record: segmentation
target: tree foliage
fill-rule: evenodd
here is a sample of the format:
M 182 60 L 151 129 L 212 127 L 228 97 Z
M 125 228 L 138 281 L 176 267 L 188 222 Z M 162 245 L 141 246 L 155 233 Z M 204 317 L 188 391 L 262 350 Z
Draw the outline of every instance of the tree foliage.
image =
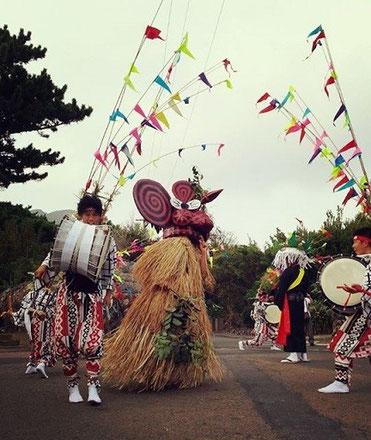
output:
M 14 135 L 21 133 L 36 131 L 43 137 L 49 136 L 45 131 L 56 131 L 59 126 L 81 121 L 92 113 L 92 107 L 78 106 L 75 98 L 69 103 L 63 102 L 67 88 L 65 84 L 61 89 L 55 85 L 46 69 L 42 70 L 40 74 L 30 74 L 24 66 L 30 63 L 45 58 L 46 48 L 28 43 L 31 39 L 31 32 L 25 33 L 22 28 L 17 35 L 11 35 L 6 24 L 0 31 L 0 186 L 5 188 L 14 183 L 26 182 L 30 180 L 41 180 L 48 176 L 47 172 L 40 173 L 35 170 L 42 166 L 47 165 L 51 166 L 63 163 L 64 159 L 59 152 L 49 149 L 42 151 L 36 148 L 31 144 L 22 148 L 16 147 Z
M 22 205 L 13 205 L 7 202 L 0 202 L 0 290 L 15 286 L 27 279 L 27 272 L 33 272 L 41 263 L 48 253 L 54 237 L 56 228 L 55 224 L 48 222 L 45 217 L 41 217 L 31 213 L 28 208 L 23 208 Z

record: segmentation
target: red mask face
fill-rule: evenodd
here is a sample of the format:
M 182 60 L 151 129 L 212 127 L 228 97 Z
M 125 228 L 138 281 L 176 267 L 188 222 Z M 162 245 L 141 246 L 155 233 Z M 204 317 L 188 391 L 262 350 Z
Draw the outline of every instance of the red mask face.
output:
M 213 222 L 206 212 L 202 209 L 204 204 L 213 200 L 219 195 L 222 190 L 213 191 L 207 194 L 200 200 L 195 198 L 195 193 L 193 188 L 188 181 L 178 181 L 173 184 L 172 191 L 175 197 L 171 197 L 166 190 L 160 183 L 147 179 L 141 179 L 135 185 L 133 191 L 134 199 L 138 209 L 144 218 L 156 227 L 160 229 L 164 229 L 164 238 L 172 236 L 180 236 L 184 235 L 196 239 L 201 236 L 206 240 L 213 227 Z

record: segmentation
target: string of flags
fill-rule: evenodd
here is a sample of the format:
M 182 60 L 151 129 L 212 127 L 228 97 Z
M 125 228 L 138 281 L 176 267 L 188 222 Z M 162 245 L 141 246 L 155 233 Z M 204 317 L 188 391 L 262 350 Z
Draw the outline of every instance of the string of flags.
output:
M 267 92 L 260 96 L 256 102 L 260 114 L 265 114 L 276 111 L 282 114 L 290 122 L 284 127 L 285 137 L 294 133 L 299 133 L 299 145 L 306 138 L 314 145 L 314 149 L 309 159 L 309 165 L 318 157 L 326 159 L 332 166 L 330 181 L 337 181 L 332 192 L 348 190 L 342 204 L 346 205 L 351 198 L 358 198 L 357 206 L 361 206 L 362 211 L 365 215 L 371 213 L 371 201 L 368 176 L 362 158 L 362 151 L 357 142 L 349 114 L 340 85 L 324 30 L 321 25 L 308 34 L 307 41 L 311 43 L 311 53 L 307 58 L 319 47 L 322 47 L 328 66 L 328 73 L 323 87 L 325 95 L 330 99 L 330 86 L 334 86 L 340 101 L 340 105 L 332 120 L 334 127 L 342 116 L 344 119 L 343 128 L 347 130 L 352 139 L 339 148 L 331 138 L 294 87 L 290 86 L 287 92 L 281 101 L 272 96 Z M 359 159 L 362 174 L 360 178 L 356 177 L 351 167 L 351 163 L 355 158 Z M 295 114 L 289 104 L 294 103 L 303 116 Z

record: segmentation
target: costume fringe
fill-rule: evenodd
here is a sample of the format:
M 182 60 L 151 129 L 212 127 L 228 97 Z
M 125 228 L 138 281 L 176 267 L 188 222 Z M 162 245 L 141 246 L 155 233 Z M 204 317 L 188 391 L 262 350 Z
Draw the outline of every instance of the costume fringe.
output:
M 204 300 L 204 288 L 200 265 L 200 253 L 186 237 L 176 237 L 163 240 L 151 246 L 134 265 L 133 274 L 143 291 L 130 307 L 119 328 L 105 343 L 105 355 L 103 361 L 103 379 L 114 387 L 131 391 L 155 390 L 160 391 L 167 387 L 186 388 L 196 387 L 209 378 L 215 381 L 220 381 L 224 374 L 223 369 L 213 350 L 211 338 L 212 331 Z M 199 309 L 192 314 L 194 320 L 188 320 L 186 329 L 193 340 L 203 344 L 203 360 L 199 365 L 193 362 L 176 363 L 172 357 L 162 360 L 158 358 L 155 347 L 157 335 L 163 330 L 163 323 L 169 309 L 176 307 L 178 299 L 196 298 L 194 304 Z M 209 284 L 212 277 L 209 272 L 206 277 Z

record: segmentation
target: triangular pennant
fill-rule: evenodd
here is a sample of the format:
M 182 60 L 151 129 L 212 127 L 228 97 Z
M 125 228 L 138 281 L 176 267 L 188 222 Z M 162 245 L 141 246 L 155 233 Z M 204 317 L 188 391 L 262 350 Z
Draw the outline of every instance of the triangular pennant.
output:
M 332 156 L 332 152 L 330 148 L 326 147 L 322 149 L 320 157 L 323 157 L 328 159 L 328 158 Z
M 338 155 L 335 159 L 335 166 L 337 167 L 341 164 L 345 162 L 345 160 L 343 156 L 342 155 Z
M 308 34 L 307 38 L 311 37 L 311 36 L 315 35 L 323 30 L 321 25 L 319 26 Z
M 182 101 L 182 97 L 181 99 L 179 92 L 175 93 L 174 96 L 173 94 L 171 98 L 177 101 Z
M 109 146 L 110 146 L 112 152 L 113 152 L 115 160 L 115 163 L 117 166 L 119 170 L 121 168 L 118 154 L 117 147 L 113 142 L 110 142 Z
M 267 93 L 265 93 L 257 100 L 256 104 L 261 102 L 264 101 L 270 97 L 270 94 L 266 92 Z
M 137 67 L 133 64 L 132 64 L 130 68 L 129 74 L 134 73 L 140 74 L 138 73 L 140 73 Z
M 125 115 L 117 109 L 115 113 L 116 115 L 116 117 L 120 117 L 120 118 L 124 119 L 124 120 L 128 125 L 129 123 L 129 122 Z
M 178 115 L 183 116 L 176 104 L 174 100 L 172 99 L 168 101 L 170 108 L 172 108 Z
M 137 151 L 137 152 L 140 156 L 142 153 L 141 143 L 139 142 L 138 141 L 135 145 L 135 147 Z
M 329 97 L 329 93 L 327 88 L 330 84 L 331 85 L 335 83 L 335 80 L 333 76 L 330 76 L 327 81 L 324 87 L 325 92 L 328 97 Z
M 164 131 L 163 130 L 155 115 L 153 113 L 149 116 L 149 120 L 153 125 L 154 126 L 160 131 Z
M 166 90 L 170 93 L 171 93 L 171 91 L 169 87 L 163 79 L 159 76 L 157 76 L 154 81 L 156 83 Z
M 152 163 L 157 169 L 158 165 L 157 164 L 159 160 L 159 157 L 158 159 L 154 159 L 152 162 Z
M 121 151 L 124 153 L 128 160 L 131 165 L 134 166 L 134 161 L 133 163 L 132 157 L 130 153 L 129 149 L 126 143 L 121 147 Z
M 343 190 L 351 187 L 355 185 L 356 183 L 354 179 L 350 179 L 347 183 L 339 188 L 338 188 L 336 192 L 339 192 Z
M 346 108 L 344 104 L 341 104 L 340 108 L 338 110 L 333 119 L 333 124 L 335 125 L 334 123 L 343 112 L 346 111 Z
M 131 135 L 136 139 L 137 143 L 141 144 L 141 139 L 137 128 L 133 129 L 130 133 L 130 135 Z
M 357 147 L 357 145 L 354 139 L 351 140 L 351 141 L 339 150 L 338 154 L 340 154 L 352 148 Z
M 206 144 L 202 144 L 201 147 L 204 152 L 206 148 Z
M 140 106 L 139 104 L 136 104 L 133 109 L 135 111 L 140 114 L 143 118 L 146 118 L 146 116 L 144 112 Z
M 354 154 L 350 157 L 351 158 L 347 160 L 346 165 L 347 166 L 348 166 L 350 161 L 354 159 L 355 157 L 363 155 L 362 154 L 362 153 L 361 149 L 357 146 L 353 153 Z
M 186 104 L 189 104 L 190 97 L 188 97 L 184 99 L 184 103 Z
M 135 177 L 136 173 L 134 173 L 132 174 L 128 176 L 127 175 L 127 179 L 130 179 L 131 180 Z
M 124 81 L 128 86 L 129 87 L 134 91 L 136 91 L 136 90 L 131 80 L 129 75 L 127 75 L 124 77 Z
M 182 157 L 181 154 L 183 150 L 183 148 L 179 148 L 181 149 L 178 149 L 178 156 L 181 157 Z
M 105 162 L 105 161 L 101 155 L 100 151 L 98 150 L 94 153 L 94 157 L 108 170 L 108 168 Z
M 317 47 L 317 46 L 322 44 L 320 40 L 324 38 L 325 38 L 325 34 L 323 30 L 321 30 L 319 34 L 313 42 L 312 47 L 312 54 Z
M 168 129 L 169 127 L 169 123 L 164 113 L 162 112 L 158 112 L 160 113 L 156 113 L 156 115 L 155 115 L 157 119 L 163 123 Z
M 343 176 L 343 177 L 340 181 L 339 180 L 336 184 L 333 189 L 333 192 L 335 192 L 337 188 L 338 188 L 345 184 L 349 181 L 349 178 L 347 176 Z
M 348 201 L 352 198 L 357 196 L 358 195 L 354 188 L 351 188 L 344 199 L 342 203 L 345 206 Z
M 164 39 L 160 36 L 161 30 L 158 29 L 154 27 L 148 25 L 145 31 L 145 37 L 149 39 L 160 39 L 164 41 Z
M 121 175 L 118 180 L 118 185 L 121 187 L 123 187 L 127 181 L 127 179 L 122 175 Z
M 212 88 L 212 84 L 209 82 L 204 72 L 203 72 L 198 75 L 201 81 L 203 81 L 208 87 Z
M 218 148 L 217 153 L 219 157 L 221 153 L 221 149 L 226 145 L 221 143 Z
M 288 125 L 284 128 L 284 131 L 286 131 L 295 126 L 297 122 L 297 118 L 293 116 L 292 116 L 290 121 Z
M 224 81 L 226 84 L 227 88 L 232 89 L 233 87 L 233 86 L 230 80 L 228 79 Z
M 191 52 L 189 51 L 188 46 L 188 32 L 184 37 L 180 47 L 179 47 L 178 51 L 182 52 L 188 56 L 194 59 L 196 59 L 195 58 Z

